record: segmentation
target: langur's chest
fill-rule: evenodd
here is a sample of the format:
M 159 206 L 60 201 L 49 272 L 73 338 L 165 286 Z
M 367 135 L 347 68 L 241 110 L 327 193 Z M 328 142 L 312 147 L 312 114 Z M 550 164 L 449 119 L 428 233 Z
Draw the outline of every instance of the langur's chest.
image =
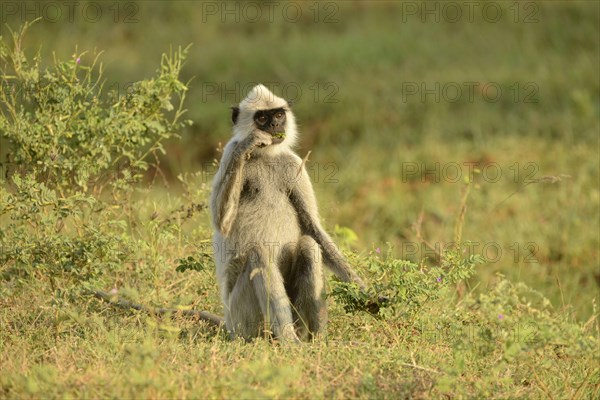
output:
M 241 201 L 248 201 L 261 199 L 270 200 L 280 200 L 285 197 L 286 199 L 289 191 L 289 181 L 286 177 L 285 169 L 282 170 L 281 163 L 272 162 L 274 163 L 248 163 L 244 168 L 241 196 Z

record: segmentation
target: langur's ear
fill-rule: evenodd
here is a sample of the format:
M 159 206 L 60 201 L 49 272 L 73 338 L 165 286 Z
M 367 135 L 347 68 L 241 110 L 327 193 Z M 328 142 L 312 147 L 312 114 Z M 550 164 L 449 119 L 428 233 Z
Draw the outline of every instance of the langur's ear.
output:
M 234 124 L 238 123 L 237 122 L 240 110 L 239 107 L 235 106 L 233 106 L 231 107 L 232 113 L 231 117 L 233 124 Z

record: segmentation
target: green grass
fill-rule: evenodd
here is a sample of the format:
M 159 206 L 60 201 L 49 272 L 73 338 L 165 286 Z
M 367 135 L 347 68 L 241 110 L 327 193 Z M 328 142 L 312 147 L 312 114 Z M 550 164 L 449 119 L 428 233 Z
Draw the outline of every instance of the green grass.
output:
M 308 4 L 299 23 L 288 23 L 278 17 L 271 24 L 236 23 L 205 15 L 198 2 L 139 2 L 138 23 L 116 23 L 106 16 L 96 23 L 40 21 L 31 28 L 24 43 L 30 56 L 40 47 L 44 62 L 71 58 L 75 51 L 90 50 L 81 63 L 90 65 L 94 48 L 101 51 L 108 85 L 126 85 L 154 75 L 162 54 L 174 46 L 192 44 L 180 79 L 189 81 L 186 105 L 192 125 L 183 129 L 181 138 L 167 141 L 155 184 L 146 182 L 113 208 L 69 217 L 59 237 L 80 237 L 82 231 L 123 241 L 126 260 L 113 263 L 111 253 L 91 255 L 88 278 L 42 265 L 28 270 L 12 259 L 0 266 L 0 398 L 114 397 L 177 398 L 316 398 L 320 397 L 401 398 L 598 398 L 600 387 L 599 269 L 600 169 L 600 80 L 599 5 L 593 2 L 536 2 L 534 23 L 513 22 L 511 3 L 500 3 L 505 17 L 493 24 L 477 16 L 472 23 L 421 22 L 418 16 L 403 16 L 401 3 L 340 3 L 336 23 L 314 23 Z M 199 322 L 158 317 L 113 308 L 85 294 L 86 287 L 118 288 L 123 296 L 146 305 L 221 310 L 212 264 L 208 256 L 211 232 L 207 211 L 201 207 L 188 218 L 179 208 L 206 204 L 209 180 L 191 175 L 183 186 L 175 177 L 181 173 L 205 171 L 230 133 L 229 107 L 244 96 L 250 82 L 278 82 L 273 91 L 283 96 L 286 88 L 302 88 L 294 108 L 301 132 L 300 156 L 312 151 L 307 166 L 312 175 L 325 227 L 333 233 L 337 224 L 355 231 L 358 240 L 350 241 L 341 229 L 337 238 L 359 271 L 375 284 L 387 281 L 371 265 L 387 268 L 400 258 L 425 266 L 438 266 L 437 254 L 420 241 L 438 248 L 453 241 L 469 162 L 482 171 L 475 174 L 462 227 L 462 241 L 471 241 L 472 252 L 488 258 L 464 284 L 443 286 L 439 298 L 424 302 L 416 313 L 400 307 L 378 320 L 364 313 L 350 314 L 331 296 L 327 337 L 298 347 L 280 346 L 261 339 L 251 343 L 232 342 Z M 458 84 L 462 89 L 470 82 L 498 84 L 504 92 L 497 102 L 486 101 L 479 89 L 455 102 L 405 92 L 412 85 Z M 178 260 L 190 256 L 200 261 L 201 271 L 176 272 Z M 461 179 L 426 172 L 436 168 L 451 173 L 450 165 L 460 165 Z M 0 31 L 21 26 L 20 18 L 9 14 Z M 15 222 L 0 216 L 2 235 Z M 9 150 L 2 131 L 2 162 Z M 536 103 L 523 101 L 533 92 Z M 101 3 L 109 16 L 109 3 Z

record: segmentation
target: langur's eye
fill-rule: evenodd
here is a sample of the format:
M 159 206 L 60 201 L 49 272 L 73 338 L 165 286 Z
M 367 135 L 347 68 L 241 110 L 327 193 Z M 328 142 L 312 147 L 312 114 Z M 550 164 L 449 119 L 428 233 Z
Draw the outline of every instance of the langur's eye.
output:
M 282 112 L 279 112 L 274 116 L 278 119 L 282 119 L 284 115 Z
M 256 118 L 256 120 L 257 122 L 262 125 L 266 123 L 267 121 L 267 117 L 265 115 L 261 115 Z

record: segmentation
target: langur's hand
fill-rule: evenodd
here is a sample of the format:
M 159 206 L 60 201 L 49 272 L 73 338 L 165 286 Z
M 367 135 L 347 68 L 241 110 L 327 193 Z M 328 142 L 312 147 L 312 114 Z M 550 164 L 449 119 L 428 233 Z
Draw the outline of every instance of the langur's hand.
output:
M 271 145 L 273 139 L 271 135 L 260 130 L 256 129 L 250 135 L 250 141 L 251 145 L 250 148 L 259 147 L 261 148 L 264 147 Z
M 241 156 L 248 158 L 252 152 L 256 148 L 262 148 L 268 146 L 272 144 L 272 136 L 257 129 L 251 133 L 244 139 L 236 145 L 236 153 Z

